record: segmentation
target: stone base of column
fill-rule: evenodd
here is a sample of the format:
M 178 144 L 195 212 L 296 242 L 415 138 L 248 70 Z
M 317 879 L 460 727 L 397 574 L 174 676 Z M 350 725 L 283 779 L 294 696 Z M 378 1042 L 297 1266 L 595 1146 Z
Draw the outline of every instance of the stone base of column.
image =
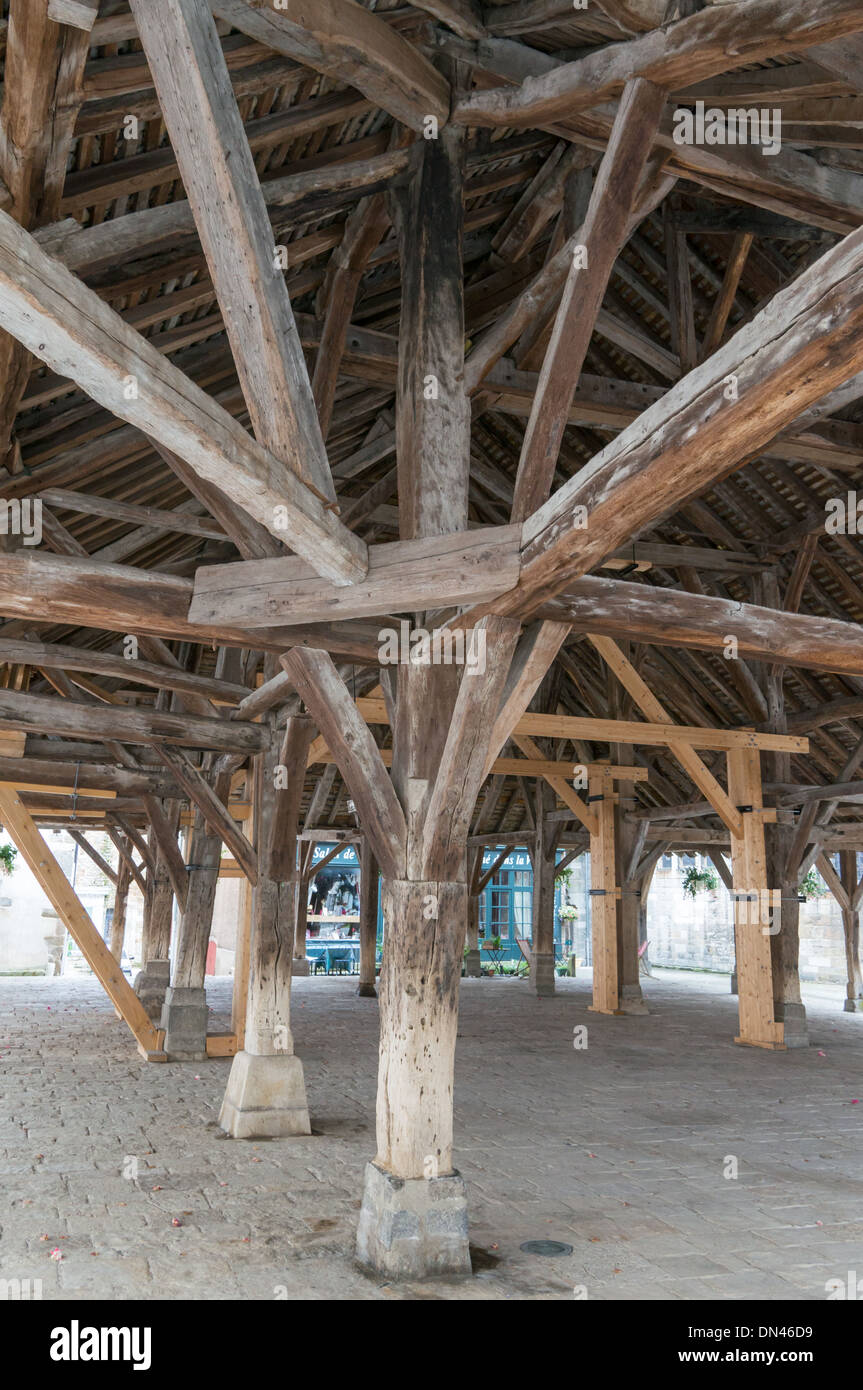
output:
M 539 952 L 533 951 L 531 957 L 531 978 L 535 993 L 540 996 L 550 996 L 555 994 L 555 958 L 553 952 Z
M 311 1134 L 302 1063 L 296 1055 L 259 1056 L 241 1050 L 234 1057 L 219 1117 L 219 1126 L 234 1138 L 276 1138 Z
M 481 953 L 479 948 L 468 950 L 465 955 L 465 976 L 472 978 L 480 978 L 482 975 L 482 968 Z
M 206 1061 L 207 1008 L 204 988 L 169 988 L 166 992 L 160 1025 L 165 1031 L 164 1049 L 170 1061 Z
M 356 993 L 359 997 L 374 998 L 378 998 L 375 984 L 361 981 L 358 985 Z
M 370 1162 L 366 1167 L 364 1192 L 357 1233 L 357 1259 L 366 1267 L 395 1279 L 410 1279 L 446 1275 L 467 1275 L 471 1273 L 466 1196 L 464 1182 L 458 1173 L 438 1178 L 399 1179 Z
M 619 1004 L 619 1011 L 624 1014 L 639 1015 L 646 1015 L 650 1012 L 648 1006 L 643 997 L 640 986 L 623 986 L 620 991 Z
M 786 1048 L 803 1047 L 808 1047 L 809 1043 L 805 1006 L 801 1003 L 784 1002 L 775 1005 L 775 1015 L 777 1022 L 781 1021 L 784 1026 L 784 1040 Z
M 154 1021 L 160 1019 L 170 981 L 170 960 L 152 960 L 144 962 L 144 967 L 136 976 L 133 987 L 148 1015 Z
M 733 996 L 738 994 L 738 986 L 737 971 L 735 970 L 731 972 L 730 988 L 730 992 Z
M 857 1012 L 857 1004 L 855 999 L 847 996 L 843 1003 L 843 1010 L 847 1012 Z
M 293 957 L 292 962 L 291 973 L 293 977 L 306 977 L 310 975 L 310 962 L 308 957 Z

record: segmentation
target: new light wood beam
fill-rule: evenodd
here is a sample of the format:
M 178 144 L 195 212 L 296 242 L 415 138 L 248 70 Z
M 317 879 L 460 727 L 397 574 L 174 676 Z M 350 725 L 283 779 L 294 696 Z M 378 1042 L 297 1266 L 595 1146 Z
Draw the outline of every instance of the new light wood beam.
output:
M 639 79 L 627 86 L 621 101 L 608 146 L 591 195 L 587 216 L 580 232 L 581 242 L 576 246 L 540 375 L 522 446 L 513 498 L 512 521 L 524 521 L 546 500 L 551 488 L 568 413 L 613 267 L 629 229 L 639 185 L 665 101 L 664 91 Z
M 87 914 L 14 788 L 0 784 L 0 816 L 2 823 L 112 1002 L 129 1026 L 143 1055 L 153 1061 L 161 1050 L 161 1037 Z
M 717 813 L 735 837 L 743 834 L 742 818 L 719 783 L 691 746 L 671 738 L 668 744 L 669 749 L 699 789 L 711 803 Z M 591 642 L 641 710 L 649 719 L 671 722 L 666 710 L 612 639 L 588 633 Z
M 305 363 L 257 172 L 232 88 L 219 37 L 207 0 L 131 0 L 131 7 L 156 86 L 166 124 L 213 281 L 257 440 L 275 457 L 322 496 L 334 501 L 335 493 Z

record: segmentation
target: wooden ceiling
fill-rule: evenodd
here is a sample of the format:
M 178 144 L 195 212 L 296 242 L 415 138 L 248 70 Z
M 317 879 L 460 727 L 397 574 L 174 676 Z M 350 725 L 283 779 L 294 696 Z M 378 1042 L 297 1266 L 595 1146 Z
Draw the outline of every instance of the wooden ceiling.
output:
M 675 22 L 704 10 L 704 23 L 748 7 L 656 0 L 604 0 L 576 10 L 568 0 L 526 0 L 482 6 L 470 0 L 367 4 L 376 27 L 409 44 L 423 65 L 388 85 L 387 53 L 370 66 L 330 51 L 316 64 L 261 39 L 265 5 L 212 4 L 307 361 L 343 524 L 367 543 L 399 539 L 394 413 L 401 274 L 387 196 L 438 93 L 427 73 L 446 72 L 468 123 L 463 242 L 468 381 L 473 353 L 581 225 L 615 116 L 617 95 L 602 54 L 653 36 L 664 72 L 677 61 L 655 156 L 654 205 L 633 229 L 612 268 L 556 461 L 554 492 L 580 474 L 621 431 L 863 222 L 863 36 L 791 46 L 805 26 L 804 5 L 784 4 L 785 19 L 762 41 L 756 28 L 711 66 L 675 42 Z M 256 554 L 254 534 L 208 500 L 186 465 L 2 334 L 1 496 L 43 500 L 43 542 L 34 547 L 0 536 L 0 648 L 8 705 L 0 692 L 0 729 L 17 727 L 14 694 L 213 717 L 253 685 L 264 656 L 303 634 L 202 632 L 177 621 L 149 627 L 143 612 L 162 575 L 165 603 L 180 602 L 197 569 Z M 43 0 L 4 4 L 3 207 L 154 347 L 250 431 L 250 409 L 129 5 L 102 0 L 92 30 L 37 22 Z M 629 655 L 674 719 L 687 724 L 772 728 L 770 640 L 744 654 L 754 618 L 736 604 L 858 625 L 863 619 L 863 554 L 858 536 L 825 530 L 825 503 L 854 489 L 863 459 L 863 382 L 838 391 L 748 457 L 611 546 L 588 566 L 620 608 L 654 590 L 684 595 L 725 601 L 716 619 L 742 650 L 729 660 L 723 632 L 686 639 L 645 622 L 601 629 L 631 640 Z M 849 658 L 807 650 L 781 668 L 787 730 L 810 735 L 810 753 L 792 756 L 782 777 L 765 768 L 768 799 L 796 805 L 793 787 L 841 785 L 830 832 L 859 822 L 856 770 L 863 761 L 863 660 L 848 632 Z M 559 292 L 473 386 L 469 523 L 484 527 L 509 524 L 520 454 Z M 586 636 L 607 595 L 572 583 L 571 633 L 530 708 L 566 714 L 626 718 L 631 712 Z M 754 148 L 676 147 L 669 135 L 671 108 L 700 100 L 722 108 L 754 104 L 782 112 L 782 152 L 771 157 Z M 660 822 L 672 844 L 720 828 L 667 750 L 646 747 L 633 755 L 651 771 L 637 793 L 642 808 L 679 808 Z M 531 829 L 532 800 L 525 777 L 493 776 L 477 808 L 477 834 L 514 834 Z M 30 730 L 25 754 L 36 762 L 114 768 L 120 786 L 122 765 L 96 733 Z M 375 620 L 334 625 L 326 641 L 359 696 L 376 687 Z M 307 828 L 352 826 L 347 792 L 332 764 L 311 766 L 304 799 Z M 86 566 L 52 579 L 51 555 L 151 572 L 155 583 L 133 596 L 129 578 L 116 577 L 117 618 Z M 578 68 L 594 97 L 531 109 L 519 82 Z M 126 778 L 122 812 L 131 824 L 146 824 L 143 790 L 165 791 L 167 774 L 144 756 Z M 608 755 L 608 744 L 539 739 L 543 755 L 570 764 Z M 128 633 L 138 633 L 151 674 L 117 665 Z M 30 798 L 44 824 L 66 821 L 68 802 Z M 203 729 L 188 744 L 237 752 L 238 722 L 221 746 Z M 333 349 L 334 305 L 350 312 L 344 343 Z M 56 15 L 84 9 L 87 0 L 56 0 Z M 95 653 L 79 661 L 35 643 Z M 279 695 L 286 711 L 297 705 L 287 680 Z M 121 715 L 105 738 L 124 737 Z M 184 668 L 167 689 L 166 668 Z

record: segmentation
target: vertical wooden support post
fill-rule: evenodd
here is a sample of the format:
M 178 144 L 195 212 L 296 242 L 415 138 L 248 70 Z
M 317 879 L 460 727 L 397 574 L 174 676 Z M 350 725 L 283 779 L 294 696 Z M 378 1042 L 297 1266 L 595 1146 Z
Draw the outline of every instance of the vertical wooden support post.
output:
M 735 1042 L 777 1050 L 785 1047 L 783 1024 L 775 1020 L 771 932 L 781 925 L 781 911 L 768 887 L 764 826 L 760 756 L 758 749 L 734 749 L 727 753 L 729 798 L 742 816 L 742 834 L 731 837 L 740 1032 Z
M 115 960 L 120 962 L 125 938 L 126 917 L 128 893 L 131 877 L 131 871 L 128 865 L 123 859 L 119 857 L 113 913 L 110 934 L 110 951 Z
M 532 854 L 533 873 L 532 920 L 531 983 L 536 994 L 541 997 L 554 995 L 555 990 L 554 915 L 555 880 L 554 875 L 554 852 L 551 826 L 547 818 L 556 803 L 555 792 L 544 779 L 538 779 L 535 794 L 535 813 L 536 831 Z
M 291 984 L 295 920 L 296 832 L 310 731 L 310 721 L 302 719 L 299 731 L 291 719 L 282 745 L 271 716 L 267 722 L 269 738 L 266 748 L 255 760 L 253 805 L 258 872 L 252 895 L 252 931 L 249 956 L 248 1002 L 242 1050 L 235 1054 L 220 1114 L 219 1125 L 235 1138 L 276 1137 L 311 1133 L 302 1064 L 294 1054 L 290 1020 Z M 301 743 L 301 756 L 295 759 L 290 752 Z M 272 677 L 272 669 L 265 664 L 265 679 Z
M 0 820 L 116 1008 L 125 1020 L 137 1041 L 140 1053 L 148 1060 L 163 1060 L 160 1037 L 110 951 L 86 912 L 14 788 L 7 784 L 0 784 Z
M 846 997 L 843 1005 L 844 1011 L 853 1012 L 857 1009 L 857 1000 L 863 997 L 863 981 L 860 963 L 860 918 L 859 907 L 855 905 L 857 881 L 856 851 L 840 851 L 840 874 L 848 905 L 842 904 L 842 915 L 847 974 Z
M 589 778 L 589 796 L 596 829 L 590 836 L 592 940 L 593 962 L 593 990 L 592 1011 L 610 1014 L 619 1014 L 619 978 L 617 924 L 617 902 L 619 888 L 616 879 L 614 768 L 610 765 L 601 769 L 595 764 Z
M 148 873 L 142 948 L 142 968 L 135 980 L 134 988 L 151 1018 L 155 1020 L 160 1019 L 170 978 L 170 951 L 173 920 L 174 892 L 167 861 L 155 835 L 151 833 L 150 841 L 155 857 L 154 868 Z M 164 803 L 165 823 L 175 836 L 179 820 L 180 802 Z
M 205 990 L 206 958 L 219 873 L 222 843 L 221 836 L 210 834 L 200 810 L 196 810 L 189 846 L 187 901 L 178 926 L 176 950 L 172 966 L 171 983 L 166 992 L 161 1024 L 165 1032 L 165 1050 L 171 1059 L 179 1061 L 201 1061 L 206 1059 L 207 1009 Z M 226 800 L 229 792 L 230 773 L 217 780 L 215 791 L 222 801 Z
M 479 930 L 480 898 L 478 886 L 482 871 L 483 851 L 481 847 L 468 852 L 468 884 L 469 888 L 466 931 L 465 976 L 478 979 L 482 974 L 481 952 L 479 946 Z
M 252 887 L 244 875 L 240 883 L 239 905 L 232 998 L 232 1029 L 237 1039 L 237 1048 L 242 1050 L 244 1043 L 247 1007 L 250 960 L 250 946 L 252 926 Z M 243 823 L 243 834 L 254 844 L 253 820 L 250 816 Z
M 359 937 L 360 951 L 359 978 L 357 994 L 362 997 L 377 997 L 376 982 L 376 956 L 379 891 L 379 870 L 368 837 L 364 836 L 360 848 L 360 914 Z

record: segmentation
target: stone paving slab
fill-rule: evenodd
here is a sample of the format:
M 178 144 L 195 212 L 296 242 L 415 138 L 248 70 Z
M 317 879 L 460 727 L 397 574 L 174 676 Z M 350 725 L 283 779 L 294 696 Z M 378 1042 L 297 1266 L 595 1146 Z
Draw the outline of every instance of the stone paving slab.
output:
M 555 998 L 537 1000 L 524 980 L 463 980 L 456 1081 L 456 1162 L 466 1180 L 478 1270 L 470 1281 L 435 1280 L 398 1286 L 362 1273 L 352 1261 L 364 1166 L 373 1155 L 378 1016 L 376 1000 L 358 999 L 350 977 L 294 980 L 294 1041 L 305 1068 L 313 1135 L 269 1142 L 228 1140 L 216 1125 L 230 1061 L 146 1066 L 98 985 L 90 979 L 1 978 L 0 989 L 0 1279 L 42 1279 L 44 1299 L 572 1300 L 574 1295 L 601 1300 L 824 1300 L 826 1282 L 863 1266 L 863 1016 L 843 1013 L 841 990 L 818 986 L 807 999 L 812 1046 L 782 1053 L 735 1047 L 736 1011 L 726 978 L 668 971 L 645 983 L 652 1014 L 614 1018 L 589 1013 L 590 978 L 563 981 Z M 230 982 L 209 980 L 212 1027 L 225 1027 L 230 1008 Z M 522 1241 L 551 1238 L 574 1246 L 571 1256 L 543 1258 L 520 1251 Z M 575 1026 L 588 1029 L 588 1049 L 573 1049 Z

